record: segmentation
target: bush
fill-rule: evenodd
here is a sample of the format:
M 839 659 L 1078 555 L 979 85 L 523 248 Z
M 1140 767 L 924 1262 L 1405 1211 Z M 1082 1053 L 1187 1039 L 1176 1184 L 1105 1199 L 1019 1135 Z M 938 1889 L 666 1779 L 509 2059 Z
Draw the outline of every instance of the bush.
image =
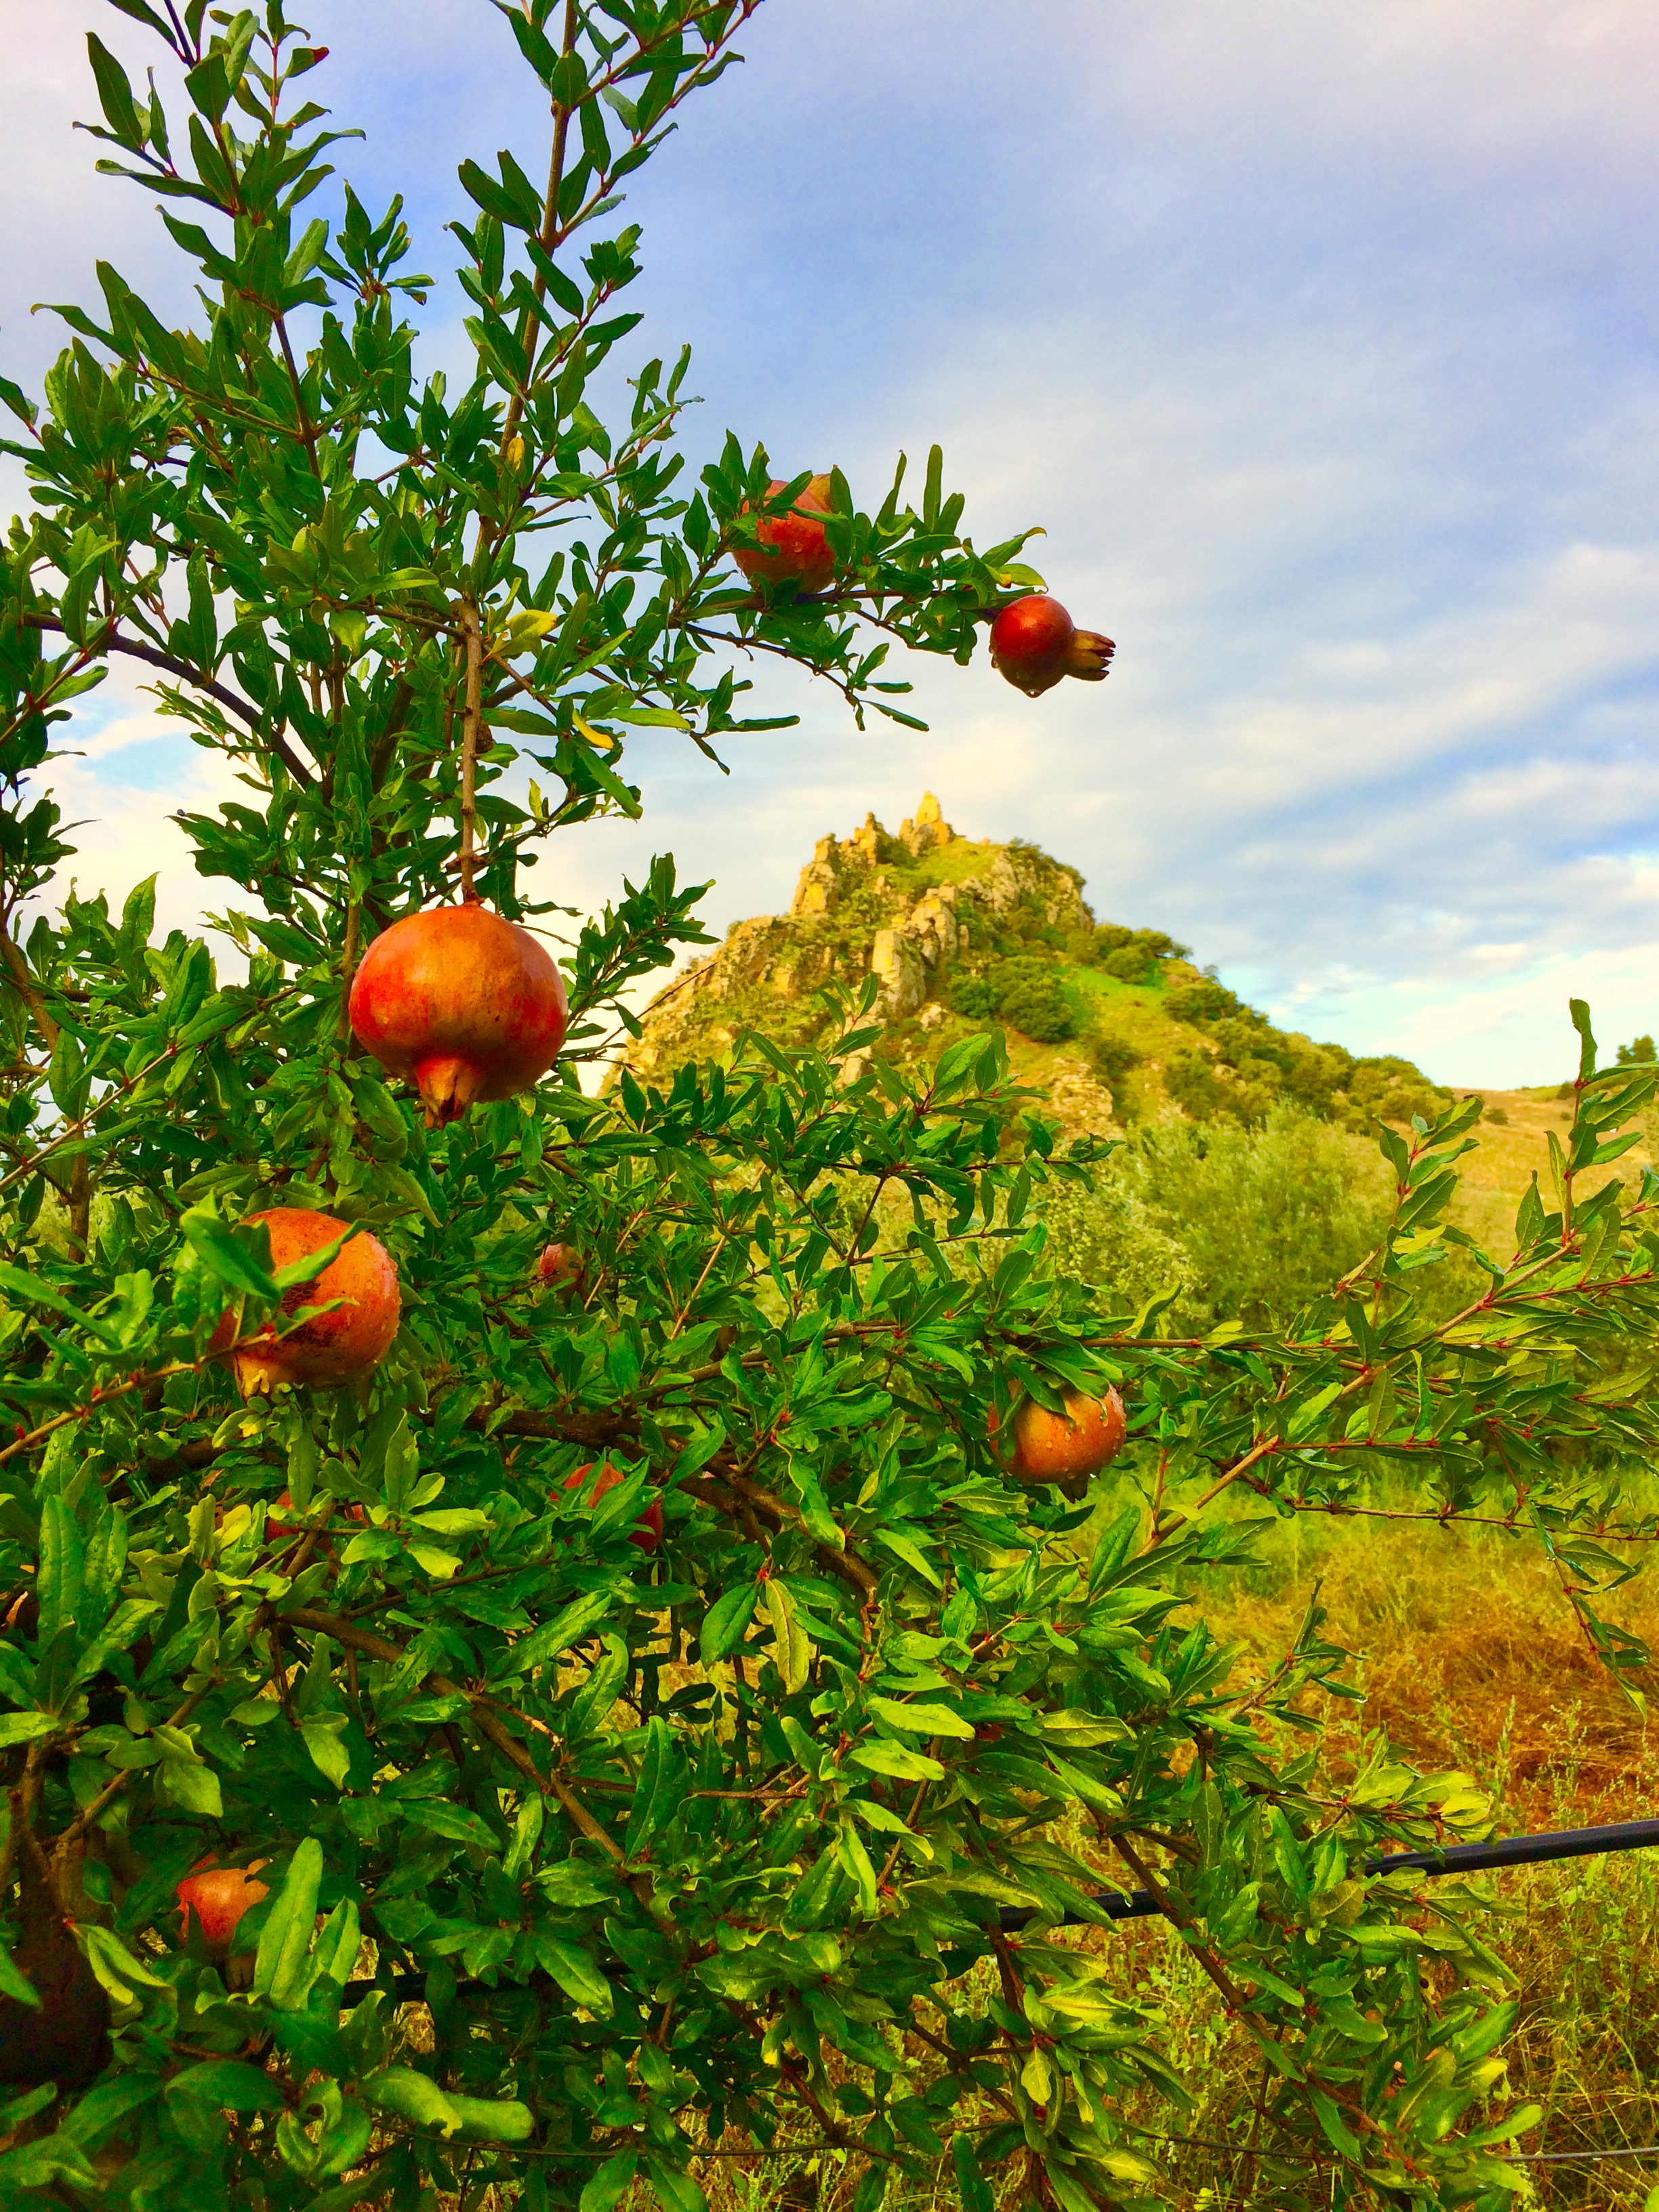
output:
M 1050 962 L 1030 955 L 996 961 L 981 976 L 955 976 L 950 985 L 951 1003 L 957 1012 L 971 1021 L 1000 1019 L 1037 1043 L 1058 1043 L 1073 1034 L 1076 1022 Z
M 1144 949 L 1131 944 L 1107 954 L 1098 963 L 1103 971 L 1115 979 L 1133 985 L 1143 984 L 1148 981 L 1155 964 Z
M 1165 1010 L 1174 1020 L 1199 1026 L 1238 1014 L 1243 1009 L 1243 1001 L 1216 978 L 1207 975 L 1192 982 L 1174 986 L 1168 991 L 1164 1003 Z
M 1098 1288 L 1115 1305 L 1136 1305 L 1164 1287 L 1179 1286 L 1178 1318 L 1200 1328 L 1233 1316 L 1255 1328 L 1279 1326 L 1337 1280 L 1376 1243 L 1386 1223 L 1391 1186 L 1375 1147 L 1291 1104 L 1279 1103 L 1257 1129 L 1221 1121 L 1204 1128 L 1166 1123 L 1124 1145 L 1098 1174 L 1094 1193 L 1068 1194 L 1051 1200 L 1046 1214 L 1055 1238 L 1056 1265 L 1076 1279 Z
M 1143 1063 L 1145 1054 L 1127 1039 L 1112 1032 L 1096 1030 L 1088 1037 L 1089 1059 L 1093 1072 L 1115 1095 L 1133 1070 Z
M 1074 1032 L 1076 1020 L 1058 984 L 1053 981 L 1028 981 L 1017 983 L 1000 994 L 999 1011 L 1003 1021 L 1038 1044 L 1051 1044 L 1068 1039 Z
M 983 976 L 967 975 L 952 978 L 949 991 L 950 1002 L 953 1010 L 969 1020 L 989 1020 L 994 1018 L 999 1010 L 1000 994 L 993 984 Z

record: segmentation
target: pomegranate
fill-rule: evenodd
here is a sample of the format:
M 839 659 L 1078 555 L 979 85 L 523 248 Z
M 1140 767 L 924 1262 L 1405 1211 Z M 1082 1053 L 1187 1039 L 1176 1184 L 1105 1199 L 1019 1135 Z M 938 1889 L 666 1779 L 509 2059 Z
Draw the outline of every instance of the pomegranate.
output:
M 1040 696 L 1068 674 L 1089 681 L 1103 680 L 1115 650 L 1114 641 L 1100 634 L 1077 629 L 1066 609 L 1048 595 L 1033 595 L 1003 607 L 993 623 L 989 635 L 992 661 L 1005 678 L 1032 697 Z
M 740 569 L 751 581 L 773 585 L 793 582 L 804 593 L 822 591 L 830 581 L 836 566 L 822 523 L 810 518 L 832 512 L 830 475 L 814 475 L 794 501 L 792 511 L 781 517 L 763 516 L 758 525 L 759 547 L 735 547 L 732 556 Z M 786 489 L 786 480 L 773 480 L 768 485 L 768 499 L 775 498 Z
M 396 1265 L 375 1237 L 359 1231 L 319 1276 L 283 1293 L 283 1310 L 286 1315 L 338 1298 L 340 1304 L 279 1340 L 273 1323 L 233 1355 L 237 1381 L 245 1398 L 282 1383 L 331 1387 L 348 1381 L 379 1364 L 396 1335 L 401 1314 Z M 281 1270 L 335 1241 L 349 1225 L 329 1215 L 310 1210 L 278 1208 L 250 1216 L 250 1224 L 264 1224 L 269 1231 L 273 1269 Z M 222 1316 L 210 1343 L 210 1351 L 226 1351 L 239 1334 L 240 1310 L 234 1307 Z
M 586 1287 L 586 1270 L 576 1247 L 561 1241 L 547 1244 L 538 1257 L 536 1268 L 538 1284 L 573 1300 L 580 1297 Z
M 1097 1474 L 1116 1456 L 1127 1439 L 1127 1419 L 1121 1395 L 1113 1388 L 1099 1401 L 1078 1391 L 1066 1394 L 1064 1413 L 1054 1413 L 1028 1397 L 1021 1403 L 1013 1420 L 1013 1473 L 1023 1480 L 1036 1482 L 1062 1481 Z
M 647 1553 L 655 1553 L 662 1541 L 664 1526 L 660 1498 L 653 1496 L 638 1518 L 628 1540 Z M 592 1485 L 592 1504 L 596 1505 L 625 1479 L 623 1472 L 608 1462 L 601 1465 Z M 592 1462 L 575 1469 L 562 1486 L 566 1492 L 580 1489 L 594 1469 Z
M 252 1878 L 267 1862 L 256 1859 L 247 1869 L 217 1867 L 210 1857 L 198 1861 L 195 1869 L 175 1887 L 179 1905 L 180 1941 L 188 1941 L 191 1917 L 195 1917 L 210 1952 L 223 1959 L 237 1927 L 246 1911 L 269 1893 L 267 1885 Z
M 391 1073 L 415 1079 L 430 1128 L 457 1120 L 472 1102 L 502 1100 L 533 1085 L 555 1062 L 567 1031 L 568 1007 L 562 979 L 552 957 L 532 934 L 475 902 L 428 909 L 396 922 L 373 942 L 356 972 L 349 996 L 349 1021 L 359 1041 Z

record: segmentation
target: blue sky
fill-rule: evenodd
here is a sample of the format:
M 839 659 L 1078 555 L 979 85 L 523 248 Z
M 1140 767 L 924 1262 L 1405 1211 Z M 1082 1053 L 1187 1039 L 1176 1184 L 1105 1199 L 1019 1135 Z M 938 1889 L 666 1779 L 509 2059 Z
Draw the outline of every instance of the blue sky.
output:
M 730 781 L 664 743 L 641 754 L 647 820 L 576 831 L 538 872 L 546 889 L 589 904 L 659 848 L 714 883 L 716 922 L 782 905 L 814 837 L 875 811 L 893 824 L 931 787 L 963 831 L 1030 837 L 1083 869 L 1101 915 L 1170 930 L 1274 1015 L 1361 1050 L 1404 1050 L 1443 1079 L 1490 1085 L 1553 1079 L 1569 1060 L 1566 995 L 1589 995 L 1608 1041 L 1659 1025 L 1659 402 L 1653 88 L 1659 15 L 1636 0 L 1257 0 L 1247 9 L 1205 0 L 768 0 L 741 42 L 748 61 L 705 98 L 635 190 L 652 350 L 693 343 L 698 458 L 730 428 L 766 442 L 784 472 L 839 463 L 873 502 L 902 447 L 918 463 L 936 438 L 982 544 L 1042 522 L 1034 558 L 1078 620 L 1119 641 L 1111 681 L 1026 701 L 980 665 L 910 667 L 928 735 L 854 731 L 832 696 L 776 686 L 803 726 L 734 750 Z M 424 268 L 447 272 L 457 161 L 510 144 L 535 173 L 547 126 L 486 0 L 311 0 L 311 27 L 335 57 L 310 82 L 368 138 L 340 152 L 367 199 L 405 191 Z M 57 341 L 33 301 L 88 295 L 98 252 L 177 316 L 188 304 L 144 194 L 93 176 L 82 35 L 91 27 L 136 59 L 143 34 L 92 0 L 7 1 L 14 59 L 0 118 L 21 185 L 0 278 L 0 368 L 32 385 Z M 118 892 L 161 860 L 175 919 L 218 900 L 179 860 L 167 811 L 213 793 L 215 773 L 125 684 L 100 696 L 85 757 L 60 766 L 65 805 L 88 821 L 75 872 Z M 428 310 L 431 363 L 456 360 L 453 290 Z

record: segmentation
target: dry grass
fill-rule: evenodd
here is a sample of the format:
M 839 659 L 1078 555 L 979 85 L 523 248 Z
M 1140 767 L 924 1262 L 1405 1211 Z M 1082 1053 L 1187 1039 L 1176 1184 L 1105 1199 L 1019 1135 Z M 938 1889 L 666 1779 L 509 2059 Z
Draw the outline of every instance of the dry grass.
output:
M 1581 1826 L 1650 1816 L 1659 1810 L 1659 1735 L 1612 1681 L 1583 1638 L 1548 1564 L 1519 1538 L 1403 1524 L 1341 1522 L 1297 1522 L 1275 1534 L 1267 1567 L 1229 1588 L 1217 1582 L 1205 1593 L 1204 1611 L 1220 1632 L 1238 1635 L 1264 1660 L 1282 1648 L 1316 1589 L 1328 1614 L 1324 1632 L 1356 1652 L 1353 1678 L 1366 1693 L 1361 1718 L 1333 1710 L 1331 1750 L 1339 1759 L 1355 1726 L 1382 1727 L 1417 1765 L 1470 1771 L 1498 1802 L 1500 1833 Z M 1499 1873 L 1484 1879 L 1511 1917 L 1495 1924 L 1493 1941 L 1517 1977 L 1522 2020 L 1510 2057 L 1516 2096 L 1541 2105 L 1547 2117 L 1521 2148 L 1551 2152 L 1659 2143 L 1659 1853 L 1636 1853 Z M 1249 2100 L 1249 2052 L 1221 2018 L 1207 1987 L 1162 1928 L 1148 1923 L 1124 1944 L 1126 1969 L 1162 1993 L 1203 2100 L 1188 2132 L 1216 2136 Z M 1659 2159 L 1532 2169 L 1540 2205 L 1643 2208 L 1659 2176 Z M 1191 2149 L 1170 2153 L 1170 2203 L 1182 2212 L 1263 2203 L 1235 2160 Z M 1639 1578 L 1606 1609 L 1634 1632 L 1659 1642 L 1659 1589 Z
M 1547 1207 L 1554 1203 L 1550 1195 L 1548 1135 L 1553 1133 L 1565 1142 L 1571 1115 L 1571 1103 L 1547 1088 L 1514 1091 L 1482 1090 L 1488 1110 L 1478 1127 L 1479 1148 L 1459 1164 L 1462 1179 L 1454 1214 L 1459 1224 L 1498 1255 L 1506 1256 L 1505 1238 L 1511 1238 L 1516 1205 L 1534 1171 Z M 1604 1170 L 1592 1170 L 1579 1178 L 1579 1188 L 1586 1196 L 1611 1175 L 1630 1179 L 1633 1167 L 1648 1164 L 1656 1155 L 1656 1131 L 1650 1116 L 1646 1118 L 1644 1140 L 1624 1160 Z M 1498 1122 L 1488 1118 L 1495 1109 L 1505 1118 Z

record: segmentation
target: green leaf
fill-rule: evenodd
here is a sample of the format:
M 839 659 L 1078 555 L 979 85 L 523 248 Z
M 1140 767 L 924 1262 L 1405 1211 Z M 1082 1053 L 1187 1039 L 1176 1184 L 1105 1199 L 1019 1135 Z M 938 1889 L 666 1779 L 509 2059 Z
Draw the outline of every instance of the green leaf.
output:
M 75 1323 L 79 1328 L 113 1347 L 119 1341 L 106 1326 L 83 1314 L 65 1297 L 37 1280 L 34 1277 L 9 1264 L 0 1263 L 0 1291 L 32 1305 L 41 1306 Z
M 344 1787 L 349 1773 L 349 1754 L 340 1736 L 349 1725 L 349 1716 L 334 1712 L 319 1712 L 307 1716 L 301 1723 L 301 1735 L 315 1766 L 337 1790 Z
M 495 2141 L 514 2143 L 527 2141 L 534 2131 L 534 2115 L 523 2102 L 479 2099 L 452 2093 L 450 2100 L 459 2127 L 468 2134 Z
M 126 2004 L 134 2002 L 134 1991 L 139 1988 L 162 1989 L 167 1986 L 137 1959 L 112 1931 L 95 1923 L 82 1922 L 79 1929 L 88 1962 L 100 1983 L 118 2002 Z
M 970 2136 L 964 2130 L 957 2130 L 951 2139 L 952 2164 L 963 2212 L 995 2212 L 995 2197 L 982 2171 Z
M 39 2008 L 42 2001 L 33 1985 L 16 1966 L 6 1947 L 0 1943 L 0 1996 L 32 2008 Z
M 164 1757 L 155 1771 L 157 1781 L 167 1797 L 184 1809 L 216 1820 L 223 1816 L 222 1796 L 217 1773 L 196 1756 Z
M 580 2199 L 579 2212 L 610 2212 L 633 2184 L 640 2155 L 635 2149 L 616 2154 L 598 2167 L 584 2186 Z
M 6 1749 L 49 1735 L 58 1730 L 64 1724 L 58 1716 L 40 1712 L 14 1712 L 0 1717 L 0 1749 Z
M 950 1708 L 933 1703 L 906 1703 L 873 1693 L 866 1699 L 871 1711 L 890 1725 L 910 1733 L 927 1736 L 943 1735 L 972 1741 L 975 1734 L 975 1726 Z
M 614 1597 L 608 1592 L 592 1592 L 573 1601 L 529 1635 L 511 1645 L 502 1656 L 505 1662 L 494 1678 L 499 1680 L 549 1662 L 585 1638 L 611 1609 Z
M 699 1638 L 700 1657 L 706 1668 L 726 1658 L 741 1639 L 756 1607 L 762 1586 L 757 1583 L 744 1583 L 721 1595 L 705 1617 Z
M 234 2059 L 218 2059 L 198 2063 L 171 2079 L 166 2087 L 168 2096 L 184 2096 L 217 2108 L 238 2112 L 281 2111 L 286 2104 L 280 2087 L 260 2069 Z
M 871 1739 L 853 1747 L 847 1755 L 851 1761 L 872 1771 L 900 1779 L 915 1780 L 943 1780 L 946 1770 L 936 1759 L 884 1739 Z
M 492 1856 L 500 1850 L 500 1839 L 479 1815 L 469 1808 L 440 1799 L 413 1799 L 403 1808 L 404 1817 L 411 1825 L 448 1839 L 472 1845 Z
M 665 2212 L 707 2212 L 706 2197 L 696 2180 L 685 2172 L 647 2154 L 645 2160 L 646 2175 Z
M 540 1930 L 534 1938 L 537 1960 L 574 2001 L 606 2019 L 611 2016 L 614 2000 L 611 1985 L 584 1948 Z
M 255 1237 L 270 1251 L 266 1231 L 238 1231 L 227 1224 L 210 1204 L 189 1208 L 179 1218 L 180 1230 L 209 1272 L 233 1290 L 274 1304 L 278 1300 L 278 1285 L 268 1268 L 256 1258 Z
M 773 1627 L 775 1659 L 787 1693 L 793 1694 L 805 1685 L 811 1667 L 812 1646 L 800 1626 L 792 1595 L 784 1583 L 775 1576 L 768 1577 L 764 1591 L 767 1610 Z
M 421 2126 L 434 2127 L 447 2138 L 462 2130 L 492 2140 L 513 2142 L 526 2141 L 535 2130 L 533 2115 L 526 2106 L 517 2101 L 481 2100 L 444 2091 L 428 2077 L 410 2068 L 392 2067 L 366 2079 L 361 2086 L 365 2100 L 374 2109 L 390 2112 Z
M 10 2197 L 11 2191 L 52 2189 L 57 2183 L 67 2183 L 72 2187 L 95 2192 L 100 2189 L 100 2178 L 78 2144 L 60 2131 L 42 2140 L 13 2148 L 0 2156 L 0 2197 Z
M 307 1838 L 295 1851 L 276 1899 L 268 1910 L 256 1956 L 252 1990 L 283 2009 L 297 2008 L 309 1983 L 308 1966 L 323 1863 L 322 1848 L 314 1838 Z

